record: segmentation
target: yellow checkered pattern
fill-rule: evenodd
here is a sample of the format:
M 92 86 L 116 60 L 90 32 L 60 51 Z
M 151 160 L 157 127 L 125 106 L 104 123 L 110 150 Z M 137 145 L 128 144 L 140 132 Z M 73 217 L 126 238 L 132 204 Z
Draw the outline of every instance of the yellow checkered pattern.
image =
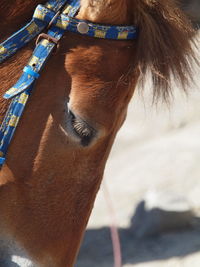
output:
M 95 35 L 93 36 L 100 38 L 105 38 L 106 34 L 106 32 L 104 31 L 99 30 L 95 30 Z
M 45 3 L 45 7 L 49 8 L 50 9 L 54 8 L 53 7 L 51 4 L 47 3 L 46 5 Z
M 30 34 L 35 33 L 33 32 L 37 31 L 38 27 L 36 23 L 34 22 L 32 22 L 26 29 L 29 33 Z
M 65 30 L 69 24 L 69 22 L 67 21 L 63 21 L 59 19 L 56 24 L 56 26 L 60 28 Z
M 119 33 L 117 38 L 120 39 L 127 39 L 128 35 L 128 32 L 121 32 Z
M 67 14 L 69 13 L 72 8 L 72 6 L 68 4 L 67 4 L 64 9 L 62 13 L 66 15 Z
M 4 46 L 0 46 L 0 54 L 3 54 L 7 52 L 7 50 Z
M 21 94 L 19 98 L 18 103 L 25 105 L 28 99 L 28 96 L 25 92 Z
M 9 122 L 9 126 L 14 127 L 16 127 L 18 123 L 19 119 L 20 118 L 14 115 L 12 115 L 10 121 Z
M 39 20 L 44 20 L 44 19 L 46 15 L 46 13 L 41 11 L 42 10 L 37 9 L 35 13 L 34 14 L 34 18 L 41 19 Z

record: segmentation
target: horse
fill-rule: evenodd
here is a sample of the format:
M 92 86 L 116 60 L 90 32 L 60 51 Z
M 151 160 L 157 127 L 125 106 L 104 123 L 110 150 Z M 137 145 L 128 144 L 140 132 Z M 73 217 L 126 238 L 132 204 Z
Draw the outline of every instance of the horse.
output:
M 70 267 L 74 265 L 80 245 L 102 178 L 107 159 L 116 135 L 126 118 L 128 104 L 134 93 L 136 85 L 144 81 L 147 73 L 151 72 L 153 85 L 152 93 L 154 101 L 161 99 L 168 101 L 174 90 L 170 86 L 171 76 L 181 83 L 183 90 L 186 90 L 188 80 L 191 76 L 191 64 L 195 59 L 193 49 L 193 37 L 194 33 L 188 20 L 172 0 L 81 0 L 79 10 L 75 18 L 88 22 L 109 25 L 137 25 L 139 32 L 136 40 L 109 40 L 91 37 L 67 31 L 59 42 L 36 84 L 9 148 L 6 160 L 0 172 L 0 258 L 3 266 L 13 266 L 13 255 L 25 258 L 27 262 L 20 266 Z M 37 4 L 45 4 L 44 0 L 18 0 L 14 1 L 1 0 L 0 21 L 1 42 L 27 22 L 30 18 Z M 0 72 L 1 96 L 17 81 L 35 46 L 35 41 L 33 41 L 0 65 Z M 1 121 L 8 107 L 8 101 L 1 97 L 0 104 Z

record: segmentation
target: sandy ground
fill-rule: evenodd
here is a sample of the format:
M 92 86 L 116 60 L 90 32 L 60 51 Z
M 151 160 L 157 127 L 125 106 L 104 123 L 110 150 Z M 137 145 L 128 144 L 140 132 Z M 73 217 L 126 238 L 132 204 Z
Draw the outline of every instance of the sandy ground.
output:
M 109 189 L 115 208 L 119 227 L 123 257 L 123 267 L 200 267 L 200 218 L 196 218 L 195 228 L 171 233 L 166 233 L 153 238 L 137 240 L 132 233 L 130 221 L 137 203 L 142 199 L 146 192 L 152 189 L 162 191 L 179 193 L 187 197 L 197 216 L 200 215 L 200 97 L 200 75 L 195 69 L 194 74 L 194 85 L 191 86 L 188 98 L 179 92 L 175 86 L 175 97 L 170 109 L 165 105 L 161 104 L 151 107 L 151 94 L 148 89 L 149 85 L 147 81 L 145 93 L 141 96 L 137 93 L 131 102 L 126 123 L 120 131 L 117 138 L 108 162 L 105 173 L 105 180 Z M 110 218 L 104 196 L 102 187 L 97 198 L 80 253 L 76 267 L 113 267 L 112 247 L 109 230 Z

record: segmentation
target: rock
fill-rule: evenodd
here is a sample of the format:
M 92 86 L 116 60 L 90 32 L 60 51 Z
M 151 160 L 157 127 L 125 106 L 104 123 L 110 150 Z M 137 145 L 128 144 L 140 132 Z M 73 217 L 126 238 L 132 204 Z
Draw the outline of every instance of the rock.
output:
M 169 192 L 164 193 L 160 193 L 152 191 L 148 193 L 142 201 L 137 205 L 135 212 L 131 220 L 131 229 L 136 237 L 140 238 L 142 237 L 156 235 L 167 231 L 174 230 L 179 230 L 191 226 L 194 216 L 189 204 L 186 198 Z

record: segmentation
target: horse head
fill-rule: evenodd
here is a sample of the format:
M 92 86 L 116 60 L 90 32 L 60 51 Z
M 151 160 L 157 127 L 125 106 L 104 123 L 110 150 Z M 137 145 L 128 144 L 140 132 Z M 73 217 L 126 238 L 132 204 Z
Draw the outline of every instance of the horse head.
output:
M 190 24 L 172 0 L 159 0 L 155 1 L 145 0 L 82 0 L 79 12 L 75 17 L 81 20 L 107 25 L 137 25 L 139 29 L 138 40 L 109 40 L 91 37 L 71 32 L 66 32 L 53 53 L 36 84 L 8 151 L 6 162 L 0 173 L 0 237 L 3 241 L 2 249 L 2 257 L 15 254 L 23 255 L 30 259 L 35 266 L 73 266 L 80 243 L 92 209 L 96 194 L 99 188 L 108 156 L 117 132 L 125 120 L 128 104 L 134 92 L 138 79 L 143 82 L 146 73 L 150 70 L 153 78 L 153 94 L 155 98 L 162 96 L 166 101 L 171 93 L 169 80 L 172 73 L 185 85 L 190 74 L 190 59 L 194 59 L 191 42 L 193 33 Z M 3 36 L 7 37 L 28 20 L 36 5 L 45 1 L 25 1 L 17 0 L 15 5 L 10 1 L 3 1 L 1 11 L 1 24 L 0 29 Z M 1 84 L 3 93 L 15 83 L 32 52 L 35 43 L 33 42 L 1 65 Z M 5 100 L 1 100 L 0 105 L 1 117 L 5 114 L 7 107 Z

